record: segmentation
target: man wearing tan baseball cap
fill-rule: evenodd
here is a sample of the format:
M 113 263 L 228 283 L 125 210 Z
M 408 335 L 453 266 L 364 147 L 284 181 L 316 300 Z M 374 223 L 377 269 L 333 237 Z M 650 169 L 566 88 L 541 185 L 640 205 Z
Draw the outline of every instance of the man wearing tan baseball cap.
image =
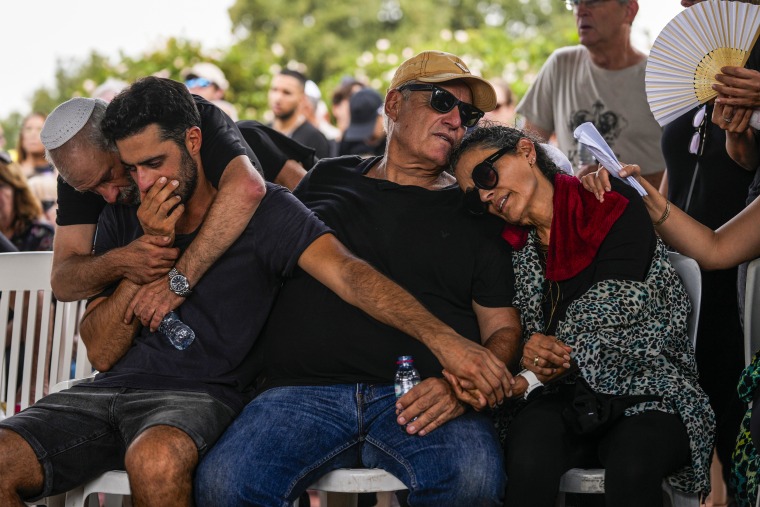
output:
M 320 160 L 293 192 L 310 207 L 350 250 L 412 293 L 432 314 L 458 332 L 461 338 L 449 341 L 439 334 L 428 346 L 355 310 L 301 270 L 282 287 L 260 342 L 267 358 L 262 367 L 259 393 L 207 456 L 196 474 L 196 504 L 236 505 L 255 504 L 279 505 L 294 501 L 315 479 L 335 468 L 367 467 L 385 469 L 407 485 L 409 506 L 501 506 L 505 487 L 502 453 L 489 416 L 467 407 L 495 406 L 511 394 L 513 379 L 505 364 L 515 363 L 520 335 L 519 316 L 511 304 L 514 282 L 510 258 L 492 238 L 502 229 L 498 219 L 469 216 L 462 208 L 463 195 L 446 169 L 449 151 L 497 100 L 489 83 L 471 73 L 462 59 L 447 53 L 426 51 L 400 65 L 382 106 L 388 138 L 385 154 L 374 157 L 347 156 Z M 422 381 L 407 392 L 393 390 L 397 358 L 411 354 Z M 478 386 L 479 397 L 459 401 L 442 372 L 454 357 L 459 380 Z

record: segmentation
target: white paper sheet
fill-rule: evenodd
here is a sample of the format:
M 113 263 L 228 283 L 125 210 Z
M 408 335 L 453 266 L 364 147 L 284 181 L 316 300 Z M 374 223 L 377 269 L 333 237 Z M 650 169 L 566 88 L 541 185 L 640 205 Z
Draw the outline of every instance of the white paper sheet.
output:
M 596 128 L 591 122 L 586 122 L 577 127 L 573 134 L 578 141 L 588 147 L 596 159 L 614 176 L 626 182 L 638 191 L 641 196 L 649 195 L 634 177 L 629 176 L 624 179 L 619 176 L 619 172 L 623 166 L 617 159 L 613 152 Z

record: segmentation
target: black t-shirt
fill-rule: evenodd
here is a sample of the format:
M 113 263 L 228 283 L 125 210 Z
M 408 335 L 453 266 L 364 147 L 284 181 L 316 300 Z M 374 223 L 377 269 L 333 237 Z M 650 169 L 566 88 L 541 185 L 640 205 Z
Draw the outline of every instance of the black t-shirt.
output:
M 350 250 L 409 291 L 431 312 L 466 338 L 480 343 L 479 327 L 472 307 L 472 300 L 485 307 L 511 307 L 514 285 L 510 248 L 498 237 L 502 222 L 494 217 L 473 217 L 462 208 L 462 192 L 455 186 L 436 191 L 370 178 L 363 175 L 378 158 L 363 160 L 356 156 L 322 160 L 309 172 L 294 193 L 327 224 Z M 441 366 L 432 353 L 419 341 L 374 319 L 346 302 L 298 268 L 282 289 L 261 339 L 265 372 L 262 382 L 264 388 L 280 385 L 322 385 L 363 382 L 388 383 L 393 381 L 398 355 L 412 355 L 422 377 L 441 376 Z
M 222 174 L 229 162 L 240 155 L 247 155 L 257 169 L 261 172 L 261 165 L 256 155 L 245 142 L 235 123 L 218 107 L 199 96 L 193 95 L 201 116 L 201 126 L 203 141 L 200 153 L 207 179 L 217 188 Z M 100 195 L 90 192 L 78 192 L 58 176 L 58 205 L 56 223 L 61 226 L 83 224 L 95 224 L 106 203 Z
M 320 159 L 331 156 L 331 146 L 327 139 L 322 132 L 307 121 L 304 121 L 301 125 L 294 130 L 291 136 L 293 139 L 306 146 L 314 149 L 317 158 Z
M 382 141 L 375 145 L 368 145 L 365 140 L 349 141 L 343 140 L 339 143 L 338 154 L 339 156 L 347 155 L 370 156 L 381 156 L 385 153 L 386 141 L 384 137 Z
M 613 191 L 618 192 L 629 200 L 625 210 L 608 232 L 591 264 L 575 276 L 567 280 L 559 282 L 559 291 L 547 281 L 545 282 L 543 311 L 546 319 L 552 316 L 546 335 L 555 335 L 557 323 L 565 317 L 568 306 L 574 301 L 582 296 L 595 284 L 604 280 L 622 280 L 643 281 L 651 265 L 656 245 L 656 237 L 649 215 L 641 198 L 633 188 L 616 178 L 610 178 Z M 572 255 L 572 252 L 564 252 L 565 255 Z M 555 214 L 563 211 L 555 209 Z M 586 192 L 581 187 L 579 191 Z M 555 291 L 550 295 L 549 290 Z M 556 307 L 552 308 L 556 300 Z
M 298 162 L 308 171 L 316 162 L 314 149 L 304 145 L 261 123 L 251 120 L 244 120 L 236 123 L 245 141 L 259 157 L 263 171 L 264 177 L 267 181 L 274 182 L 286 161 L 290 159 Z
M 283 280 L 290 276 L 304 250 L 317 238 L 330 231 L 313 213 L 282 187 L 267 183 L 267 192 L 255 214 L 241 236 L 214 264 L 194 288 L 193 292 L 177 310 L 180 319 L 194 330 L 196 337 L 187 349 L 181 351 L 174 348 L 162 334 L 143 328 L 126 354 L 107 372 L 99 374 L 92 386 L 119 386 L 136 388 L 199 391 L 207 392 L 236 410 L 240 410 L 250 397 L 249 388 L 255 376 L 252 348 L 269 313 Z M 99 220 L 95 249 L 96 254 L 125 245 L 142 235 L 134 206 L 108 205 Z M 192 235 L 177 235 L 175 245 L 183 249 L 194 239 Z M 115 284 L 97 297 L 107 296 L 115 290 Z

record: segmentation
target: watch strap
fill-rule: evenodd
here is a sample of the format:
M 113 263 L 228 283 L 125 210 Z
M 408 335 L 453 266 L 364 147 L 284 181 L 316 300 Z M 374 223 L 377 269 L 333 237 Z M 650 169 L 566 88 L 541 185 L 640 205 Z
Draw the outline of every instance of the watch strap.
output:
M 537 377 L 535 373 L 529 370 L 525 369 L 518 373 L 518 376 L 521 376 L 527 380 L 528 386 L 524 394 L 524 398 L 527 400 L 532 392 L 539 388 L 543 387 L 544 385 Z

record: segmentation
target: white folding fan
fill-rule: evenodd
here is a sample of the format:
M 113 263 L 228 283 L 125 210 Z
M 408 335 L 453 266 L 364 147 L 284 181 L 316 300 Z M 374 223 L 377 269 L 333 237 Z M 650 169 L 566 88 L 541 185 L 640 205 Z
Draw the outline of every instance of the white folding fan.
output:
M 663 29 L 653 44 L 648 59 L 645 78 L 647 98 L 655 119 L 663 126 L 699 105 L 708 101 L 718 94 L 710 87 L 717 82 L 714 77 L 723 66 L 744 66 L 760 32 L 760 6 L 738 1 L 707 0 L 684 10 L 675 16 Z

